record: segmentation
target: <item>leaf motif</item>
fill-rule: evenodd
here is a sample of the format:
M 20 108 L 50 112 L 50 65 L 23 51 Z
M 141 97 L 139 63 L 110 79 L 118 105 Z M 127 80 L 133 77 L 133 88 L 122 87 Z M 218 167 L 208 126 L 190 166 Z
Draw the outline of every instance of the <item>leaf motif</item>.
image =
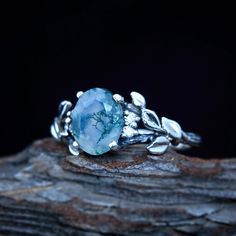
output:
M 142 120 L 146 128 L 151 129 L 157 131 L 161 131 L 161 132 L 163 131 L 161 127 L 160 126 L 160 122 L 158 117 L 155 112 L 148 109 L 142 109 Z
M 155 138 L 153 142 L 148 146 L 147 147 L 148 151 L 153 154 L 157 155 L 161 155 L 162 154 L 166 151 L 169 146 L 170 143 L 168 139 L 164 136 L 160 136 L 156 138 Z
M 171 137 L 177 139 L 181 139 L 182 135 L 182 130 L 180 126 L 176 121 L 169 119 L 165 117 L 162 117 L 162 126 L 168 133 Z
M 190 149 L 192 147 L 190 145 L 182 143 L 178 143 L 180 144 L 174 145 L 172 147 L 174 150 L 185 151 Z
M 131 95 L 133 105 L 135 105 L 137 107 L 141 107 L 141 108 L 145 107 L 146 103 L 145 98 L 139 93 L 135 92 L 131 92 L 130 96 Z
M 57 131 L 56 132 L 56 128 L 54 124 L 52 124 L 50 128 L 51 135 L 56 139 L 60 139 Z
M 201 136 L 195 133 L 189 132 L 183 132 L 183 138 L 186 142 L 187 140 L 187 143 L 191 143 L 191 145 L 198 146 L 199 146 L 199 145 L 202 141 L 202 140 Z
M 65 100 L 61 102 L 59 106 L 59 118 L 63 118 L 67 115 L 66 114 L 72 106 L 72 103 L 69 101 Z
M 60 119 L 56 118 L 55 117 L 54 121 L 51 126 L 50 129 L 51 134 L 54 138 L 59 140 L 61 137 L 61 133 L 63 130 L 61 126 L 61 124 Z

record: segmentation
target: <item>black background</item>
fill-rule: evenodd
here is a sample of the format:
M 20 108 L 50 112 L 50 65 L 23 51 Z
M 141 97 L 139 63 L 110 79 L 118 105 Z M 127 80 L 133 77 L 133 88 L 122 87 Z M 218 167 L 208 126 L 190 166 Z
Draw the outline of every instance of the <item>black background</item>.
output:
M 1 65 L 0 76 L 1 80 L 0 97 L 1 101 L 0 136 L 0 155 L 5 155 L 17 152 L 36 139 L 49 136 L 49 126 L 57 110 L 58 103 L 64 98 L 76 102 L 75 94 L 79 90 L 86 90 L 93 87 L 105 87 L 115 93 L 120 93 L 128 100 L 130 91 L 138 91 L 146 97 L 149 108 L 157 111 L 159 116 L 164 116 L 177 120 L 185 130 L 201 133 L 205 141 L 200 149 L 195 150 L 192 154 L 208 157 L 228 157 L 236 154 L 235 95 L 234 79 L 235 80 L 236 45 L 234 10 L 233 6 L 207 2 L 201 3 L 192 1 L 184 2 L 155 1 L 151 3 L 147 1 L 140 2 L 128 0 L 124 1 L 112 1 L 84 1 L 73 5 L 67 1 L 63 2 L 21 1 L 14 3 L 9 1 L 1 6 Z

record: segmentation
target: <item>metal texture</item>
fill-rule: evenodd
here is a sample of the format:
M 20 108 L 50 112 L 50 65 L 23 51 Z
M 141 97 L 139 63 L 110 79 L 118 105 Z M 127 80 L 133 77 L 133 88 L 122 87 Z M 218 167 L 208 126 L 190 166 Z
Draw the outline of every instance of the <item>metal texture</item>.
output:
M 139 92 L 131 92 L 132 103 L 127 103 L 121 95 L 117 94 L 113 94 L 113 99 L 122 106 L 124 113 L 124 119 L 125 123 L 119 140 L 117 144 L 112 143 L 110 146 L 111 150 L 118 150 L 123 147 L 131 144 L 140 143 L 149 143 L 146 147 L 150 154 L 160 155 L 167 151 L 170 147 L 176 150 L 185 150 L 193 146 L 198 146 L 201 142 L 201 137 L 194 133 L 184 132 L 176 121 L 163 117 L 162 116 L 161 121 L 155 112 L 146 108 L 146 100 Z M 62 101 L 59 106 L 59 113 L 51 126 L 51 133 L 54 138 L 58 140 L 64 141 L 68 144 L 69 150 L 73 155 L 79 155 L 79 144 L 75 142 L 73 135 L 70 129 L 72 104 L 68 101 Z M 83 92 L 79 91 L 77 95 L 78 100 L 82 96 Z

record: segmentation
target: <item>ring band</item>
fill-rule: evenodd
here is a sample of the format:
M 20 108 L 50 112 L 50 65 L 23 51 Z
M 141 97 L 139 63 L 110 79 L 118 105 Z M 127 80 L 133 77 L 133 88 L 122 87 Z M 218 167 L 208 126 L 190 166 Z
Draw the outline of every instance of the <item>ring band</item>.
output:
M 68 145 L 69 150 L 71 154 L 78 156 L 81 150 L 91 155 L 101 155 L 111 150 L 116 151 L 125 146 L 138 143 L 147 143 L 146 148 L 150 154 L 160 155 L 166 152 L 168 148 L 172 148 L 176 150 L 184 150 L 188 149 L 192 146 L 198 146 L 201 142 L 201 137 L 194 133 L 184 132 L 176 121 L 163 117 L 160 120 L 155 112 L 146 108 L 146 102 L 144 97 L 140 94 L 136 92 L 131 92 L 132 103 L 127 103 L 121 95 L 117 94 L 112 95 L 109 90 L 98 88 L 94 88 L 84 92 L 81 91 L 77 93 L 78 102 L 73 109 L 70 101 L 62 101 L 59 106 L 59 114 L 55 118 L 51 128 L 51 133 L 54 138 L 58 140 L 65 141 Z

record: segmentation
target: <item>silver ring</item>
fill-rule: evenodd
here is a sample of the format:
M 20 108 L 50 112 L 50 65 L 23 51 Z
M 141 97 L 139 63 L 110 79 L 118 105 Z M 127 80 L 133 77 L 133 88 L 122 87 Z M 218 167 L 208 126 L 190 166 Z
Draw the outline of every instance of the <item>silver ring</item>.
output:
M 154 111 L 146 108 L 146 102 L 144 97 L 139 93 L 135 92 L 131 92 L 132 103 L 127 103 L 121 95 L 117 94 L 112 95 L 109 90 L 98 88 L 94 88 L 85 92 L 79 91 L 77 94 L 78 101 L 72 109 L 72 103 L 69 101 L 62 101 L 59 106 L 59 114 L 55 118 L 51 128 L 51 134 L 56 139 L 67 143 L 71 154 L 78 156 L 81 150 L 91 155 L 101 155 L 111 150 L 116 151 L 125 146 L 138 143 L 147 143 L 146 149 L 150 154 L 160 155 L 164 153 L 170 148 L 177 150 L 184 150 L 188 149 L 192 146 L 198 146 L 201 141 L 201 137 L 194 133 L 184 132 L 176 121 L 163 117 L 160 119 Z

